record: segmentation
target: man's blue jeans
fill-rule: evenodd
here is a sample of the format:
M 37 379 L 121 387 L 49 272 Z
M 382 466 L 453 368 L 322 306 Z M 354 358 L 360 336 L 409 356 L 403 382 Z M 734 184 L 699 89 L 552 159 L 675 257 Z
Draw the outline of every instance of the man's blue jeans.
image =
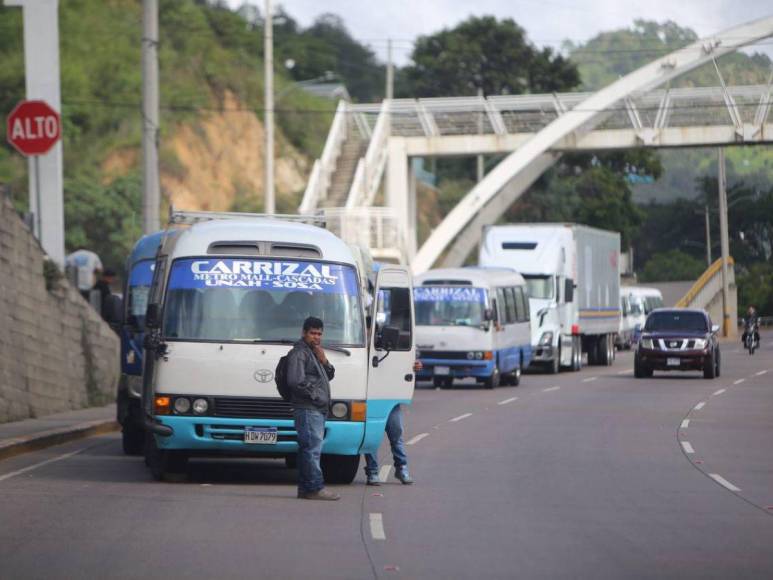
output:
M 407 457 L 403 440 L 403 424 L 400 404 L 393 408 L 387 420 L 385 430 L 390 443 L 393 456 L 395 469 L 399 470 L 407 467 Z M 365 470 L 367 475 L 378 475 L 378 462 L 376 456 L 369 454 L 365 454 L 366 464 Z
M 325 421 L 325 415 L 320 411 L 305 409 L 294 409 L 294 419 L 298 442 L 297 466 L 298 470 L 298 493 L 311 493 L 321 490 L 324 486 L 324 480 L 320 465 L 321 451 L 324 437 Z

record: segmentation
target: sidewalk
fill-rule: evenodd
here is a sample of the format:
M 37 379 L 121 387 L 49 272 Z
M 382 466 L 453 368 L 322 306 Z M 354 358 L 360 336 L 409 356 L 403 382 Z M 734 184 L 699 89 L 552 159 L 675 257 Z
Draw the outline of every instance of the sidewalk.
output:
M 7 423 L 0 423 L 0 460 L 16 455 L 81 438 L 117 430 L 120 428 L 115 419 L 116 415 L 116 407 L 114 403 L 103 407 L 89 408 L 50 415 L 39 418 Z

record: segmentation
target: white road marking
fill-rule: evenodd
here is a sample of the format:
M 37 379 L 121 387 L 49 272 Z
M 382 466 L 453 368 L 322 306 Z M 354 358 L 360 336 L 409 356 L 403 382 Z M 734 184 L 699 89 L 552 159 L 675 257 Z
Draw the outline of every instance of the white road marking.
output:
M 756 376 L 761 376 L 767 373 L 769 371 L 765 370 L 763 370 L 756 373 Z
M 746 380 L 742 378 L 737 380 L 732 384 L 737 385 L 742 383 Z
M 694 453 L 694 449 L 690 443 L 690 442 L 686 441 L 682 441 L 681 444 L 683 448 L 685 453 L 689 454 L 693 454 Z
M 684 429 L 688 428 L 689 427 L 690 419 L 684 419 L 681 424 L 681 428 Z
M 741 489 L 737 487 L 728 481 L 718 474 L 710 474 L 708 475 L 718 483 L 730 491 L 737 492 L 741 491 Z
M 596 380 L 599 377 L 593 376 L 595 377 L 590 377 L 582 380 L 583 383 L 591 382 Z
M 66 459 L 84 451 L 84 448 L 43 461 L 19 470 L 12 472 L 0 476 L 0 482 L 22 474 L 46 465 L 52 463 Z
M 379 477 L 380 481 L 386 483 L 389 477 L 392 467 L 393 466 L 387 465 L 380 467 L 379 473 Z
M 423 439 L 429 436 L 429 433 L 422 433 L 415 436 L 405 443 L 408 445 L 413 445 L 417 443 Z
M 627 370 L 620 371 L 616 374 L 621 375 L 631 373 L 633 372 L 633 369 L 625 369 Z
M 555 386 L 551 387 L 543 389 L 543 392 L 548 392 L 558 390 L 562 387 L 559 386 Z
M 713 393 L 713 396 L 717 396 L 722 394 L 726 392 L 726 389 L 722 388 L 724 389 L 720 389 Z
M 383 524 L 383 517 L 381 513 L 369 513 L 369 519 L 371 535 L 374 540 L 386 540 L 385 532 Z
M 515 401 L 518 400 L 518 397 L 513 397 L 506 399 L 497 403 L 499 405 L 504 405 Z
M 468 417 L 472 416 L 472 413 L 466 413 L 449 420 L 451 422 L 457 422 L 462 420 Z
M 706 404 L 706 402 L 702 401 L 703 402 L 699 402 L 696 406 L 695 404 L 694 410 L 698 411 L 704 408 Z

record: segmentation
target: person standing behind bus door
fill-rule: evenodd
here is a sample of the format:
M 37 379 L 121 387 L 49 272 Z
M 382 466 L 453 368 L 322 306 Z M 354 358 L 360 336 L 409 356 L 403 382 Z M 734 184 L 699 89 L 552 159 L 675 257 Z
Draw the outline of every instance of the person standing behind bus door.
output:
M 301 340 L 297 341 L 287 356 L 287 383 L 292 393 L 291 404 L 294 410 L 294 419 L 298 442 L 297 464 L 298 468 L 298 490 L 297 497 L 303 499 L 333 501 L 341 499 L 339 495 L 324 489 L 324 480 L 320 464 L 321 452 L 324 436 L 325 422 L 330 402 L 330 388 L 329 381 L 334 378 L 335 370 L 328 360 L 321 346 L 321 340 L 323 332 L 323 321 L 315 317 L 308 317 L 303 324 Z
M 403 485 L 412 485 L 414 481 L 409 473 L 407 456 L 403 439 L 404 430 L 401 409 L 399 404 L 393 408 L 388 417 L 386 424 L 385 431 L 389 440 L 395 469 L 395 476 Z M 368 485 L 377 486 L 381 485 L 377 456 L 373 454 L 365 454 L 366 464 L 365 471 Z M 420 360 L 416 360 L 413 367 L 414 373 L 418 372 L 423 366 Z
M 75 252 L 73 252 L 66 257 L 66 265 L 68 269 L 74 269 L 76 276 L 76 283 L 79 290 L 83 297 L 88 301 L 90 292 L 94 288 L 98 275 L 102 272 L 103 266 L 99 256 L 95 253 L 80 246 Z

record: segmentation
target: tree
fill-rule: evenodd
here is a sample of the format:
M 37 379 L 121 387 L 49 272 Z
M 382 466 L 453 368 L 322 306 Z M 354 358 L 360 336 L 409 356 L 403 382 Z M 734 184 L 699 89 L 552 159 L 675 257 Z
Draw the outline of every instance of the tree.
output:
M 640 274 L 639 279 L 643 282 L 659 282 L 696 280 L 705 270 L 705 263 L 698 259 L 680 250 L 674 249 L 656 254 L 649 260 Z
M 435 34 L 419 37 L 411 56 L 414 64 L 405 68 L 399 77 L 400 83 L 396 90 L 399 95 L 420 97 L 474 95 L 480 87 L 486 95 L 537 93 L 569 90 L 579 84 L 579 75 L 575 66 L 549 48 L 538 49 L 527 40 L 524 29 L 511 19 L 498 20 L 491 16 L 470 18 L 451 29 L 444 29 Z

